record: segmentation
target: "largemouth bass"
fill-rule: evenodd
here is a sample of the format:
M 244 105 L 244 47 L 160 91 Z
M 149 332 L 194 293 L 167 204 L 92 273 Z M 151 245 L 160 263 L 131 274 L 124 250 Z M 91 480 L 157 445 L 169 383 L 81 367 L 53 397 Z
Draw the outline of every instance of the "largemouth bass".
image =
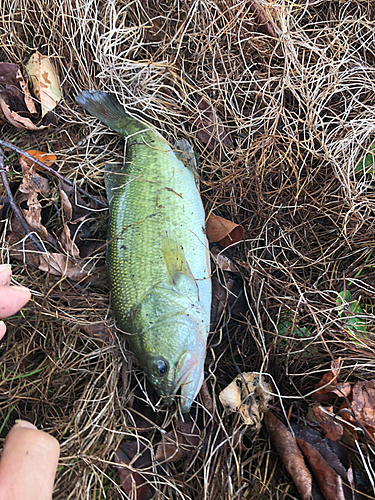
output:
M 210 324 L 211 291 L 209 250 L 205 232 L 205 214 L 196 181 L 195 160 L 191 146 L 185 141 L 179 141 L 174 148 L 148 123 L 129 116 L 115 98 L 103 92 L 85 91 L 75 98 L 77 103 L 109 127 L 126 138 L 126 157 L 122 165 L 106 166 L 105 181 L 110 213 L 107 259 L 113 306 L 117 319 L 117 326 L 125 333 L 132 350 L 158 393 L 169 404 L 180 389 L 180 410 L 187 413 L 203 382 L 207 338 Z

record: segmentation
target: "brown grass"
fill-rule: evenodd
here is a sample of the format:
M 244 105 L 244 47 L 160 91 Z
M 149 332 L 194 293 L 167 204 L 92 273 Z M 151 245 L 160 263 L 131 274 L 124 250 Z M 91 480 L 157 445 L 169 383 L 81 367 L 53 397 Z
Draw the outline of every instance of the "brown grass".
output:
M 147 115 L 171 142 L 183 137 L 191 140 L 200 156 L 202 194 L 206 209 L 245 226 L 245 242 L 225 252 L 242 265 L 249 311 L 243 320 L 226 317 L 218 331 L 210 339 L 206 366 L 207 384 L 214 408 L 211 415 L 200 400 L 193 406 L 192 415 L 200 430 L 201 445 L 187 462 L 148 468 L 144 473 L 156 489 L 155 499 L 295 498 L 295 490 L 271 448 L 266 432 L 245 427 L 237 416 L 226 416 L 217 395 L 237 374 L 237 370 L 264 372 L 275 386 L 275 404 L 305 415 L 313 388 L 333 359 L 342 356 L 345 376 L 363 380 L 372 379 L 375 364 L 374 295 L 375 284 L 374 223 L 375 195 L 373 175 L 353 170 L 375 139 L 374 3 L 365 1 L 262 2 L 263 12 L 277 30 L 275 39 L 263 33 L 249 1 L 161 1 L 147 0 L 104 2 L 97 0 L 20 0 L 16 2 L 0 1 L 0 60 L 24 64 L 35 49 L 50 56 L 59 72 L 64 98 L 58 109 L 58 130 L 26 134 L 3 124 L 0 137 L 26 149 L 55 150 L 61 173 L 104 200 L 103 168 L 106 161 L 115 161 L 123 152 L 123 142 L 75 105 L 72 97 L 83 89 L 98 88 L 114 93 L 131 110 Z M 0 420 L 7 419 L 2 436 L 21 415 L 58 438 L 62 446 L 54 499 L 125 499 L 112 465 L 114 452 L 121 441 L 136 437 L 155 453 L 156 445 L 177 415 L 161 411 L 159 421 L 146 435 L 136 428 L 135 409 L 148 406 L 144 377 L 114 330 L 109 341 L 91 337 L 82 328 L 89 323 L 100 322 L 113 326 L 106 278 L 74 286 L 66 280 L 50 276 L 13 259 L 12 246 L 8 243 L 9 221 L 5 221 L 1 242 L 1 261 L 13 263 L 16 281 L 33 289 L 33 301 L 16 317 L 9 320 L 7 339 L 2 342 Z M 337 294 L 347 288 L 360 303 L 367 323 L 367 336 L 358 346 L 337 314 Z M 202 97 L 212 105 L 236 148 L 223 147 L 214 131 L 210 146 L 196 139 L 203 116 L 196 105 Z M 312 331 L 308 340 L 298 337 L 295 330 L 277 336 L 277 325 L 285 315 Z M 92 212 L 91 236 L 105 243 L 106 211 Z M 98 267 L 105 262 L 102 248 L 93 257 Z M 364 453 L 374 454 L 371 448 L 363 446 Z

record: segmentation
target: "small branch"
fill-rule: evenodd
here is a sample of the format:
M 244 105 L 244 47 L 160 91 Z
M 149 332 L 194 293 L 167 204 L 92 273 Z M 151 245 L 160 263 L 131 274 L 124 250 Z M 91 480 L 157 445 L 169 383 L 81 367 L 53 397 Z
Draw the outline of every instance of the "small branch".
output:
M 8 182 L 4 166 L 4 152 L 0 147 L 0 174 L 2 182 L 4 186 L 5 191 L 8 197 L 10 205 L 17 219 L 21 225 L 25 233 L 30 239 L 39 251 L 43 254 L 47 254 L 45 249 L 36 236 L 31 232 L 27 223 L 23 215 L 19 209 L 15 201 Z
M 0 146 L 10 149 L 20 154 L 26 158 L 30 160 L 37 165 L 47 172 L 53 175 L 65 183 L 74 188 L 81 194 L 85 195 L 91 200 L 100 205 L 105 207 L 107 206 L 105 203 L 86 192 L 86 191 L 67 179 L 58 172 L 41 162 L 25 151 L 12 144 L 2 140 L 0 140 Z

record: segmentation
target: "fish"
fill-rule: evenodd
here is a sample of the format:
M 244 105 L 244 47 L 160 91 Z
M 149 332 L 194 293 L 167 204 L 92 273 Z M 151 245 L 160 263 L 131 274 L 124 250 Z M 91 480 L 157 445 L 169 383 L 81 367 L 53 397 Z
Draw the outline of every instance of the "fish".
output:
M 106 258 L 111 292 L 111 299 L 118 329 L 124 333 L 133 353 L 162 400 L 167 406 L 177 399 L 182 414 L 188 412 L 200 389 L 204 378 L 204 367 L 210 323 L 211 292 L 211 275 L 209 247 L 205 232 L 205 213 L 198 186 L 197 166 L 192 146 L 183 138 L 173 146 L 148 122 L 129 114 L 113 95 L 96 91 L 84 91 L 74 98 L 78 104 L 111 129 L 125 138 L 125 157 L 122 163 L 105 166 L 105 184 L 109 207 L 109 226 Z

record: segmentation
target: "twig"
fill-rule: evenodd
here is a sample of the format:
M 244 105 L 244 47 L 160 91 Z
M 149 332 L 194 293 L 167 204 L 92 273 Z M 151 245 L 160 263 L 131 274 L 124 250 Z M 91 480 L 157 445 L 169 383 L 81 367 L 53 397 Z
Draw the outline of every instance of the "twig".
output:
M 0 174 L 4 187 L 6 193 L 8 197 L 10 205 L 17 219 L 21 225 L 26 234 L 41 253 L 47 254 L 46 250 L 40 242 L 36 237 L 30 230 L 28 225 L 23 215 L 19 209 L 15 201 L 8 182 L 4 166 L 4 152 L 0 147 Z M 0 141 L 1 144 L 4 141 Z
M 2 140 L 0 140 L 0 146 L 10 149 L 20 154 L 26 158 L 30 160 L 37 165 L 47 172 L 53 175 L 65 183 L 74 188 L 80 193 L 86 196 L 91 200 L 105 207 L 107 206 L 105 203 L 91 195 L 86 191 L 67 179 L 58 172 L 44 164 L 44 163 L 34 157 L 25 151 L 12 144 Z

